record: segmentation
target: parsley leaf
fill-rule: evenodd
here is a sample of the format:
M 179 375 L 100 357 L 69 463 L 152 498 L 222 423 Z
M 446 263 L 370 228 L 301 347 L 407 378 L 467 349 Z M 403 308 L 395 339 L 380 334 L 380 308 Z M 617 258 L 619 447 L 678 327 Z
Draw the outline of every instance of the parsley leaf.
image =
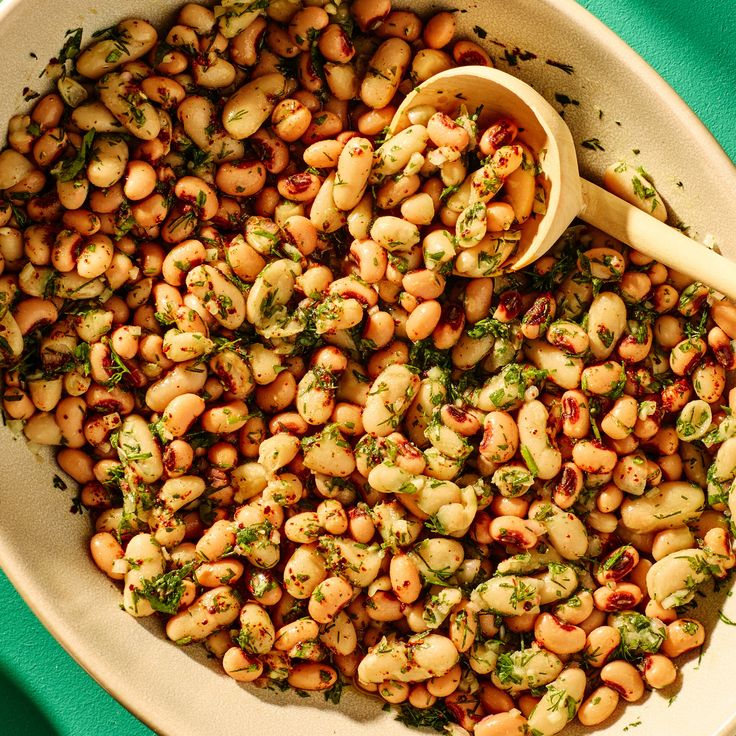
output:
M 324 700 L 336 705 L 339 704 L 343 692 L 344 684 L 342 680 L 338 678 L 334 685 L 324 692 Z
M 154 610 L 172 615 L 176 613 L 184 591 L 183 581 L 194 569 L 194 562 L 190 562 L 180 568 L 143 581 L 142 589 L 137 592 L 137 596 L 147 599 Z
M 431 337 L 430 337 L 412 344 L 409 357 L 409 364 L 421 371 L 425 371 L 435 366 L 448 370 L 452 368 L 451 353 L 447 350 L 439 350 L 435 347 Z
M 436 705 L 430 708 L 422 709 L 417 708 L 409 704 L 401 704 L 399 713 L 395 719 L 407 726 L 415 728 L 429 728 L 439 732 L 444 732 L 447 725 L 451 722 L 450 713 L 445 705 L 439 701 Z
M 79 174 L 85 166 L 88 155 L 91 149 L 96 130 L 92 129 L 85 134 L 80 147 L 75 157 L 61 162 L 54 167 L 51 172 L 59 182 L 68 182 L 74 180 Z
M 488 335 L 492 335 L 497 338 L 510 339 L 511 333 L 511 329 L 509 325 L 491 317 L 486 317 L 475 323 L 467 332 L 468 336 L 475 339 L 479 339 Z
M 62 64 L 67 60 L 74 60 L 80 52 L 82 39 L 83 29 L 79 28 L 67 30 L 65 34 L 65 42 L 57 57 L 58 62 Z

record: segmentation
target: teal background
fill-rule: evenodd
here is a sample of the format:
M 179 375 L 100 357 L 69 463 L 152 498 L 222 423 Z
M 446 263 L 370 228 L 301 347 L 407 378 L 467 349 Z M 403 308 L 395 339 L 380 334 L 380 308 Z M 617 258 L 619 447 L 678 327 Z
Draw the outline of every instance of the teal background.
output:
M 736 159 L 736 56 L 731 45 L 736 33 L 736 16 L 734 0 L 708 0 L 699 7 L 690 0 L 582 0 L 582 5 L 595 14 L 632 46 L 671 84 L 710 129 L 732 159 Z M 6 736 L 142 736 L 152 733 L 95 683 L 62 649 L 46 631 L 0 571 L 0 610 L 4 629 L 0 641 L 0 732 Z

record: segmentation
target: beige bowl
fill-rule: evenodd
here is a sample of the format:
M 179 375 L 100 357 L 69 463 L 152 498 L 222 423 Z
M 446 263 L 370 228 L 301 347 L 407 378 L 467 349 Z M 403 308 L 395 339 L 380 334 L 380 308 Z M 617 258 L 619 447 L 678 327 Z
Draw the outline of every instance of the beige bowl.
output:
M 242 687 L 223 674 L 199 647 L 178 648 L 163 639 L 160 622 L 135 620 L 119 610 L 118 590 L 93 567 L 87 555 L 88 519 L 69 514 L 69 499 L 52 486 L 54 469 L 46 453 L 34 454 L 21 439 L 0 430 L 0 562 L 15 586 L 62 645 L 101 685 L 157 732 L 174 736 L 217 734 L 256 734 L 266 736 L 305 733 L 357 736 L 378 730 L 385 736 L 410 733 L 378 704 L 351 691 L 338 707 L 326 704 L 320 694 L 307 699 Z M 486 48 L 496 57 L 504 57 L 502 43 L 518 64 L 511 69 L 553 101 L 556 92 L 581 102 L 564 109 L 576 142 L 598 138 L 606 152 L 578 148 L 583 173 L 596 180 L 607 163 L 620 156 L 641 162 L 652 175 L 671 209 L 701 238 L 709 233 L 725 245 L 736 230 L 736 210 L 733 206 L 736 170 L 708 132 L 661 78 L 618 38 L 572 0 L 462 0 L 457 18 L 461 33 L 478 41 L 473 28 L 487 29 Z M 84 26 L 86 42 L 91 32 L 137 14 L 159 24 L 169 19 L 182 0 L 127 0 L 123 3 L 82 0 L 4 0 L 0 6 L 0 44 L 6 64 L 0 99 L 0 121 L 23 108 L 22 88 L 37 88 L 43 63 L 59 51 L 64 29 Z M 619 710 L 610 725 L 595 734 L 622 736 L 628 723 L 642 721 L 635 734 L 691 734 L 695 736 L 732 736 L 736 731 L 736 708 L 732 685 L 736 669 L 730 649 L 736 646 L 736 628 L 714 623 L 726 593 L 720 593 L 703 614 L 712 633 L 699 668 L 695 657 L 683 667 L 682 690 L 669 708 L 668 699 L 676 690 L 650 695 L 643 704 Z M 439 4 L 425 0 L 406 0 L 413 10 L 431 10 Z M 572 75 L 547 61 L 572 65 Z M 725 608 L 736 619 L 736 610 Z

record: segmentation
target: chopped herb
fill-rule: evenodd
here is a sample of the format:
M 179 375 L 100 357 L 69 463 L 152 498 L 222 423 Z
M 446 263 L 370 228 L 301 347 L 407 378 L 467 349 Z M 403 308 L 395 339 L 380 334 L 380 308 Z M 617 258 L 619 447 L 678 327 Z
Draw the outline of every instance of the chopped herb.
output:
M 503 684 L 510 683 L 519 684 L 523 681 L 516 670 L 516 666 L 511 655 L 507 653 L 503 653 L 498 657 L 496 665 L 496 674 L 500 682 Z
M 267 546 L 270 542 L 271 533 L 273 529 L 272 524 L 267 520 L 261 523 L 251 525 L 236 531 L 236 540 L 238 547 L 245 551 Z
M 28 218 L 24 211 L 16 206 L 14 203 L 10 203 L 11 210 L 14 216 L 19 228 L 24 229 L 28 222 Z
M 52 484 L 53 482 L 53 486 L 59 490 L 66 491 L 68 487 L 66 483 L 58 474 L 54 474 Z
M 547 59 L 545 63 L 551 66 L 559 69 L 566 73 L 566 74 L 571 75 L 574 73 L 574 67 L 571 65 L 549 59 Z
M 644 201 L 651 200 L 651 211 L 655 210 L 658 203 L 657 194 L 654 188 L 650 186 L 646 186 L 643 182 L 644 181 L 651 183 L 648 178 L 644 174 L 643 169 L 640 168 L 636 170 L 639 172 L 640 176 L 636 175 L 632 177 L 632 186 L 636 197 Z
M 618 630 L 621 638 L 618 646 L 611 658 L 623 659 L 630 662 L 636 662 L 640 660 L 647 654 L 657 653 L 665 640 L 666 629 L 663 623 L 658 620 L 633 611 L 625 611 L 614 616 L 612 626 Z
M 438 732 L 444 732 L 451 721 L 449 712 L 444 704 L 439 701 L 436 705 L 432 707 L 424 709 L 420 709 L 408 704 L 401 704 L 396 720 L 407 726 L 415 728 L 427 728 L 432 729 Z
M 598 138 L 594 136 L 594 138 L 587 139 L 581 142 L 582 147 L 590 150 L 601 151 L 605 151 L 605 149 Z
M 554 264 L 550 270 L 543 274 L 539 274 L 532 268 L 524 271 L 523 273 L 530 277 L 532 289 L 540 291 L 551 291 L 557 287 L 571 271 L 575 268 L 578 257 L 579 246 L 574 237 L 567 235 L 564 240 L 561 252 L 556 256 Z
M 424 523 L 426 529 L 434 532 L 441 535 L 446 535 L 447 531 L 443 524 L 437 517 L 437 515 L 431 515 Z M 416 492 L 416 488 L 414 486 L 412 492 Z
M 626 546 L 623 546 L 613 554 L 607 558 L 602 566 L 604 570 L 610 570 L 615 567 L 618 562 L 627 554 L 628 550 Z
M 203 430 L 191 432 L 182 437 L 193 449 L 208 448 L 215 444 L 220 438 L 217 434 L 207 432 Z
M 74 29 L 66 30 L 65 37 L 66 39 L 63 46 L 58 54 L 57 61 L 62 64 L 67 60 L 74 60 L 80 52 L 83 32 L 83 28 L 78 28 Z
M 492 335 L 497 338 L 502 338 L 508 340 L 511 338 L 511 329 L 509 325 L 491 317 L 487 317 L 480 320 L 473 325 L 467 332 L 468 336 L 475 339 L 479 339 L 488 335 Z
M 607 348 L 611 347 L 614 339 L 614 333 L 604 325 L 602 324 L 597 328 L 596 333 L 602 344 Z
M 355 35 L 356 31 L 355 22 L 350 14 L 344 14 L 336 22 L 342 29 L 351 40 Z M 334 20 L 335 16 L 332 17 Z
M 727 625 L 736 626 L 736 622 L 732 620 L 725 615 L 722 610 L 720 611 L 719 612 L 719 620 L 720 620 Z
M 60 162 L 51 171 L 58 181 L 67 182 L 74 180 L 80 173 L 86 164 L 88 155 L 91 149 L 96 130 L 92 129 L 85 134 L 81 145 L 74 158 Z
M 172 615 L 176 613 L 184 591 L 183 581 L 192 571 L 194 567 L 194 562 L 190 562 L 179 568 L 150 579 L 144 580 L 140 591 L 136 593 L 137 597 L 147 599 L 154 610 Z
M 530 451 L 526 446 L 522 445 L 520 448 L 520 452 L 529 470 L 535 478 L 539 476 L 539 469 Z
M 704 336 L 707 331 L 707 327 L 706 327 L 709 314 L 708 310 L 704 310 L 702 313 L 698 322 L 689 322 L 685 324 L 685 335 L 691 340 L 701 338 Z
M 557 102 L 564 107 L 570 105 L 577 106 L 581 105 L 579 101 L 575 99 L 570 97 L 566 94 L 562 93 L 555 93 L 554 97 Z
M 421 371 L 426 371 L 435 366 L 445 369 L 450 369 L 452 365 L 451 354 L 449 350 L 439 350 L 435 347 L 431 337 L 430 337 L 412 344 L 409 357 L 409 364 Z
M 291 58 L 281 58 L 275 68 L 287 79 L 296 79 L 298 76 L 298 57 Z
M 123 378 L 126 374 L 130 374 L 130 370 L 112 347 L 109 347 L 112 364 L 111 368 L 109 369 L 110 375 L 110 379 L 105 384 L 107 388 L 111 388 L 117 385 Z
M 340 702 L 342 696 L 344 684 L 339 677 L 333 686 L 324 692 L 324 700 L 336 705 Z
M 442 191 L 440 195 L 440 201 L 444 201 L 447 199 L 460 189 L 461 184 L 456 184 L 445 187 Z

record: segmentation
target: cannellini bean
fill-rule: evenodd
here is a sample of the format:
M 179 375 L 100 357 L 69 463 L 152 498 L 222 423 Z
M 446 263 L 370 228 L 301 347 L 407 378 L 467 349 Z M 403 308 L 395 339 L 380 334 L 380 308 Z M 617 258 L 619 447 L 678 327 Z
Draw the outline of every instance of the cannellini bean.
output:
M 678 481 L 663 483 L 657 488 L 642 496 L 624 501 L 621 507 L 621 518 L 624 525 L 637 532 L 645 533 L 678 527 L 698 518 L 702 510 L 705 498 L 702 490 L 694 485 Z
M 563 669 L 563 664 L 557 656 L 537 646 L 509 653 L 508 665 L 511 678 L 504 677 L 503 683 L 499 678 L 496 670 L 492 675 L 492 681 L 495 686 L 503 690 L 508 690 L 513 694 L 527 690 L 531 687 L 537 687 L 545 685 L 556 679 Z
M 371 173 L 368 181 L 371 185 L 381 183 L 384 179 L 401 171 L 406 167 L 413 155 L 421 153 L 426 146 L 429 139 L 426 127 L 422 125 L 412 125 L 394 135 L 376 149 L 373 155 L 373 161 Z
M 370 236 L 377 243 L 385 248 L 390 252 L 397 250 L 407 250 L 420 241 L 419 229 L 414 224 L 393 216 L 381 216 L 376 219 L 370 229 Z
M 320 542 L 321 546 L 326 550 L 325 559 L 329 568 L 340 569 L 342 575 L 352 584 L 357 587 L 364 587 L 370 584 L 376 577 L 384 557 L 384 551 L 376 544 L 368 546 L 362 543 L 355 542 L 347 538 L 331 537 L 321 537 Z M 348 569 L 339 568 L 346 559 L 348 563 Z
M 534 475 L 543 479 L 550 479 L 557 475 L 561 467 L 561 454 L 553 445 L 546 431 L 548 416 L 548 412 L 540 401 L 532 401 L 524 404 L 519 411 L 517 422 L 518 423 L 520 450 L 530 470 Z
M 263 670 L 263 665 L 258 659 L 246 653 L 239 647 L 230 647 L 224 653 L 222 659 L 223 668 L 228 675 L 237 681 L 242 682 L 251 682 L 259 677 Z M 208 642 L 216 634 L 210 634 L 207 639 Z
M 166 635 L 173 641 L 184 644 L 191 642 L 202 641 L 214 632 L 230 624 L 237 619 L 240 609 L 240 601 L 235 591 L 228 586 L 224 585 L 208 590 L 195 600 L 193 604 L 184 611 L 170 618 L 166 626 Z
M 211 127 L 215 112 L 214 104 L 208 98 L 192 95 L 185 98 L 177 109 L 177 114 L 188 137 L 194 142 L 197 147 L 211 155 L 216 163 L 233 160 L 242 159 L 244 151 L 243 144 L 225 132 Z
M 178 364 L 163 377 L 151 385 L 146 393 L 146 404 L 154 411 L 164 411 L 171 400 L 182 394 L 189 393 L 197 394 L 204 387 L 207 377 L 206 372 L 199 367 L 192 361 Z
M 583 699 L 587 680 L 584 670 L 577 668 L 567 668 L 549 685 L 547 691 L 529 717 L 528 724 L 530 728 L 535 729 L 546 736 L 559 733 L 575 715 Z M 560 697 L 565 706 L 560 708 Z
M 682 618 L 668 624 L 665 639 L 662 645 L 662 652 L 669 657 L 676 657 L 685 652 L 698 647 L 703 644 L 705 637 L 705 631 L 703 625 L 698 621 L 688 618 Z
M 97 79 L 109 71 L 120 66 L 143 56 L 152 49 L 158 38 L 155 28 L 145 21 L 138 19 L 122 20 L 115 28 L 116 36 L 108 39 L 104 39 L 97 42 L 83 51 L 76 60 L 77 71 L 84 76 L 93 79 Z
M 617 691 L 611 687 L 606 685 L 596 688 L 580 706 L 578 710 L 577 716 L 581 723 L 586 726 L 592 726 L 597 725 L 603 722 L 613 714 L 619 702 L 619 695 Z
M 125 574 L 125 579 L 123 589 L 123 605 L 127 613 L 137 617 L 151 615 L 154 611 L 149 601 L 138 593 L 142 590 L 144 580 L 151 580 L 164 572 L 164 559 L 160 547 L 150 534 L 139 534 L 132 538 L 126 547 L 125 554 L 126 559 L 133 560 L 135 564 L 131 566 Z
M 321 643 L 337 655 L 345 656 L 354 652 L 357 645 L 357 635 L 355 625 L 348 615 L 343 611 L 339 611 L 335 616 L 334 620 L 324 625 L 323 630 L 319 637 Z
M 109 72 L 97 83 L 97 91 L 102 102 L 128 132 L 140 139 L 147 140 L 155 139 L 161 131 L 161 123 L 156 109 L 147 99 L 140 89 L 139 85 L 133 80 L 129 72 Z
M 538 339 L 529 341 L 525 349 L 528 359 L 539 369 L 548 371 L 550 380 L 564 389 L 575 389 L 580 385 L 583 372 L 583 362 L 580 358 L 572 357 L 563 350 L 553 346 L 543 340 Z
M 647 176 L 641 168 L 634 169 L 622 160 L 609 166 L 604 173 L 604 184 L 610 191 L 663 222 L 667 220 L 667 211 L 662 199 Z
M 555 346 L 564 350 L 573 355 L 583 355 L 588 348 L 589 344 L 589 338 L 586 332 L 581 326 L 574 322 L 566 320 L 559 320 L 552 323 L 549 327 L 545 335 L 548 342 Z
M 409 638 L 407 642 L 397 641 L 389 642 L 384 638 L 367 654 L 358 667 L 358 675 L 362 681 L 379 683 L 385 680 L 397 680 L 401 682 L 416 682 L 443 675 L 455 665 L 459 656 L 453 644 L 448 638 L 434 633 L 418 638 Z
M 308 691 L 319 691 L 326 690 L 333 686 L 337 678 L 337 673 L 333 668 L 328 665 L 316 663 L 303 663 L 295 666 L 290 672 L 288 676 L 289 684 L 296 689 Z
M 483 583 L 474 590 L 471 596 L 471 601 L 476 603 L 482 611 L 490 611 L 498 615 L 511 616 L 529 613 L 539 613 L 539 609 L 541 582 L 534 578 L 509 576 L 505 577 L 493 578 Z
M 313 471 L 337 477 L 348 477 L 355 468 L 355 458 L 349 443 L 345 441 L 337 425 L 327 425 L 320 434 L 312 436 L 304 449 L 304 465 Z
M 363 422 L 366 432 L 379 437 L 388 436 L 395 428 L 408 408 L 417 391 L 419 384 L 419 377 L 403 366 L 394 364 L 388 367 L 376 378 L 371 386 L 363 413 Z
M 604 360 L 611 355 L 626 326 L 626 307 L 622 299 L 612 292 L 603 292 L 595 297 L 588 311 L 588 327 L 587 331 L 591 353 L 599 360 Z
M 271 114 L 275 106 L 276 101 L 287 94 L 289 89 L 286 78 L 278 72 L 259 77 L 244 85 L 232 96 L 226 101 L 222 114 L 222 121 L 227 133 L 235 139 L 240 140 L 252 136 Z
M 234 351 L 223 350 L 211 359 L 209 363 L 210 368 L 230 393 L 237 399 L 245 399 L 254 391 L 256 384 L 250 367 L 243 357 Z
M 122 178 L 129 156 L 128 146 L 121 138 L 109 135 L 95 136 L 92 148 L 92 153 L 87 169 L 87 177 L 90 183 L 100 188 L 108 188 L 112 186 Z
M 125 418 L 120 428 L 118 438 L 118 454 L 120 461 L 130 468 L 131 472 L 144 483 L 152 483 L 159 479 L 163 473 L 163 466 L 161 452 L 149 428 L 148 424 L 141 416 L 131 414 Z
M 537 502 L 531 506 L 529 511 L 530 517 L 542 523 L 546 527 L 550 542 L 563 558 L 572 560 L 581 558 L 587 549 L 588 539 L 584 526 L 578 517 L 570 512 L 565 512 L 549 504 L 542 504 Z
M 664 655 L 658 654 L 650 654 L 645 657 L 643 675 L 644 679 L 649 686 L 655 689 L 659 689 L 670 685 L 676 680 L 677 674 L 677 669 L 670 659 Z
M 241 647 L 251 654 L 265 654 L 272 649 L 276 636 L 273 624 L 266 610 L 258 604 L 252 603 L 246 603 L 242 608 L 239 615 L 241 630 L 238 640 Z
M 700 550 L 696 549 L 687 549 L 671 553 L 654 563 L 647 573 L 646 578 L 647 591 L 652 599 L 666 609 L 684 605 L 692 600 L 698 585 L 710 577 L 708 557 Z
M 164 482 L 158 494 L 158 500 L 162 507 L 170 514 L 172 514 L 182 507 L 201 496 L 205 489 L 205 484 L 203 479 L 197 476 L 182 476 L 182 477 L 170 479 Z
M 375 109 L 382 108 L 389 104 L 397 90 L 402 77 L 411 60 L 411 50 L 407 42 L 398 38 L 391 38 L 381 44 L 371 58 L 367 73 L 361 85 L 360 96 L 363 102 L 370 107 Z
M 341 578 L 337 577 L 324 579 L 312 592 L 309 603 L 309 613 L 312 618 L 319 623 L 324 624 L 331 622 L 337 615 L 340 610 L 350 602 L 354 592 L 352 586 Z
M 351 210 L 357 206 L 364 194 L 372 167 L 373 148 L 369 140 L 365 138 L 357 137 L 349 140 L 341 152 L 337 164 L 337 170 L 333 187 L 333 199 L 336 206 L 342 210 Z
M 246 305 L 242 294 L 234 284 L 226 279 L 224 275 L 212 266 L 200 265 L 189 271 L 186 278 L 187 287 L 202 303 L 207 311 L 224 327 L 234 329 L 241 325 L 246 315 Z
M 99 532 L 90 539 L 90 552 L 96 565 L 111 578 L 117 580 L 121 580 L 125 577 L 124 573 L 116 572 L 114 566 L 115 562 L 124 558 L 124 553 L 122 548 L 113 535 L 108 532 Z
M 580 385 L 583 391 L 593 394 L 611 397 L 614 397 L 619 394 L 626 380 L 625 371 L 623 366 L 615 361 L 608 361 L 601 364 L 588 367 L 583 370 L 580 380 Z
M 232 528 L 231 522 L 225 520 L 221 520 L 214 523 L 202 536 L 196 545 L 196 553 L 202 558 L 206 560 L 215 560 L 221 557 L 228 549 L 233 547 L 235 543 L 235 534 Z

